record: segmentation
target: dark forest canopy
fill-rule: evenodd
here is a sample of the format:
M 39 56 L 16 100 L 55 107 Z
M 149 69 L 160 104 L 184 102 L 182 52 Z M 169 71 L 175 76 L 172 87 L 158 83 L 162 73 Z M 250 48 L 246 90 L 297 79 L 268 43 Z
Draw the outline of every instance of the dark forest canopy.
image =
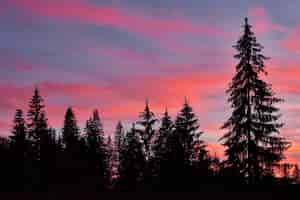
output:
M 222 127 L 227 132 L 219 139 L 225 147 L 225 156 L 222 160 L 209 152 L 206 147 L 207 143 L 202 139 L 205 132 L 201 131 L 200 121 L 186 98 L 175 119 L 172 119 L 166 109 L 161 120 L 151 110 L 150 104 L 147 100 L 143 110 L 136 115 L 140 117 L 137 122 L 133 122 L 130 130 L 126 131 L 121 122 L 117 123 L 113 140 L 104 133 L 103 126 L 99 112 L 95 109 L 86 123 L 84 131 L 80 132 L 72 107 L 67 108 L 64 118 L 63 126 L 59 132 L 49 126 L 47 116 L 45 103 L 39 90 L 35 87 L 33 95 L 29 102 L 27 113 L 17 108 L 13 121 L 13 127 L 9 138 L 0 138 L 1 182 L 1 190 L 28 191 L 141 191 L 176 191 L 233 190 L 239 188 L 247 190 L 258 185 L 273 186 L 283 186 L 299 184 L 299 167 L 292 163 L 284 163 L 284 152 L 290 147 L 290 143 L 280 134 L 280 129 L 283 125 L 280 121 L 280 111 L 277 104 L 284 100 L 277 97 L 268 83 L 263 78 L 267 71 L 264 62 L 267 58 L 262 54 L 263 47 L 257 41 L 246 17 L 243 27 L 242 33 L 235 46 L 237 63 L 234 75 L 227 91 L 231 114 Z M 256 187 L 262 189 L 266 187 Z

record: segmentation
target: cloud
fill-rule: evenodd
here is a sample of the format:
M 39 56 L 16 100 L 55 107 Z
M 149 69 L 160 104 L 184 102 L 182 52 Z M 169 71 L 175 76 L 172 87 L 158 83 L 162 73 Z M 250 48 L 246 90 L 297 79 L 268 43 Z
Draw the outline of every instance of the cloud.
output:
M 11 126 L 11 124 L 7 123 L 9 122 L 3 121 L 1 119 L 0 124 L 0 130 L 4 132 L 1 132 L 0 136 L 7 136 L 7 134 L 2 134 L 4 133 L 8 133 L 4 131 L 6 131 L 10 130 Z
M 250 24 L 253 24 L 253 27 L 256 33 L 259 34 L 264 34 L 269 33 L 274 31 L 285 32 L 287 29 L 285 27 L 273 22 L 271 18 L 269 16 L 265 8 L 264 7 L 256 6 L 257 7 L 252 7 L 248 12 L 250 19 Z
M 15 72 L 21 72 L 19 73 L 27 72 L 31 72 L 34 70 L 43 69 L 48 67 L 46 65 L 42 65 L 38 63 L 33 59 L 31 59 L 23 55 L 22 55 L 11 49 L 0 49 L 0 70 L 3 69 L 9 69 Z
M 271 62 L 270 63 L 269 74 L 267 77 L 269 81 L 273 84 L 274 88 L 274 90 L 279 92 L 283 94 L 298 94 L 300 91 L 300 81 L 299 83 L 300 70 L 299 65 L 300 67 L 300 63 L 295 62 L 293 63 L 281 63 L 275 60 Z
M 151 76 L 142 76 L 134 79 L 129 77 L 125 79 L 106 83 L 102 82 L 90 84 L 86 83 L 73 83 L 53 82 L 45 81 L 38 84 L 42 95 L 45 100 L 48 116 L 52 126 L 61 126 L 65 109 L 69 106 L 74 106 L 78 111 L 78 118 L 82 125 L 88 117 L 92 109 L 99 108 L 103 113 L 104 119 L 110 121 L 117 121 L 117 119 L 135 120 L 144 106 L 145 99 L 149 98 L 151 104 L 151 108 L 157 113 L 162 113 L 166 106 L 174 116 L 181 107 L 184 97 L 188 97 L 190 103 L 196 106 L 196 111 L 206 112 L 215 107 L 210 105 L 207 96 L 217 93 L 222 90 L 226 79 L 223 74 L 206 73 L 202 73 L 185 73 L 161 77 Z M 29 86 L 16 87 L 14 84 L 1 85 L 0 90 L 1 94 L 7 94 L 0 100 L 0 108 L 7 111 L 6 119 L 10 119 L 13 113 L 16 108 L 22 108 L 26 111 L 28 102 L 32 94 L 33 87 Z
M 90 4 L 79 0 L 73 1 L 68 0 L 60 1 L 55 0 L 51 1 L 27 0 L 13 0 L 14 6 L 24 11 L 30 12 L 35 17 L 47 17 L 58 20 L 76 22 L 86 24 L 94 24 L 102 26 L 109 26 L 121 30 L 141 34 L 148 37 L 156 37 L 165 36 L 170 33 L 175 33 L 180 34 L 185 33 L 197 35 L 203 34 L 212 36 L 213 35 L 221 35 L 225 34 L 223 30 L 211 25 L 200 25 L 183 18 L 177 17 L 173 19 L 161 18 L 159 19 L 154 16 L 135 15 L 134 12 L 128 13 L 120 8 Z
M 298 26 L 295 27 L 288 31 L 288 33 L 286 37 L 282 42 L 282 47 L 288 50 L 289 52 L 294 53 L 300 53 L 300 42 L 299 44 L 300 27 Z

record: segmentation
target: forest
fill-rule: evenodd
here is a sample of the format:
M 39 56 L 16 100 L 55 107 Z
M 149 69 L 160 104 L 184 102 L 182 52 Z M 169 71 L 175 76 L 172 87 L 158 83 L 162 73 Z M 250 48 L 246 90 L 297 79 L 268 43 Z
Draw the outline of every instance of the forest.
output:
M 132 123 L 130 130 L 126 130 L 121 121 L 117 123 L 114 134 L 110 135 L 104 133 L 100 115 L 97 109 L 93 110 L 90 117 L 85 124 L 84 131 L 80 131 L 72 106 L 66 109 L 62 129 L 55 129 L 49 126 L 46 111 L 46 103 L 38 86 L 34 89 L 32 97 L 29 101 L 27 113 L 17 108 L 13 119 L 11 132 L 9 138 L 1 137 L 0 142 L 0 178 L 2 191 L 35 192 L 39 191 L 62 192 L 91 191 L 95 192 L 152 191 L 167 191 L 171 192 L 182 191 L 248 191 L 257 190 L 261 191 L 300 188 L 300 173 L 298 165 L 293 163 L 286 163 L 284 153 L 291 146 L 291 142 L 281 136 L 280 129 L 283 125 L 279 120 L 281 116 L 278 105 L 284 100 L 276 97 L 271 85 L 267 83 L 263 77 L 267 75 L 264 62 L 269 58 L 262 54 L 263 46 L 258 43 L 249 23 L 246 17 L 241 36 L 233 47 L 236 51 L 234 57 L 237 61 L 235 68 L 235 73 L 226 92 L 228 96 L 227 102 L 230 115 L 229 119 L 224 119 L 222 129 L 227 131 L 218 141 L 225 147 L 225 157 L 221 158 L 211 154 L 207 149 L 207 142 L 202 139 L 204 132 L 201 131 L 200 122 L 188 101 L 188 97 L 184 99 L 182 106 L 179 110 L 175 119 L 172 119 L 166 109 L 162 118 L 158 119 L 152 111 L 150 101 L 146 101 L 144 109 L 137 113 L 139 119 Z

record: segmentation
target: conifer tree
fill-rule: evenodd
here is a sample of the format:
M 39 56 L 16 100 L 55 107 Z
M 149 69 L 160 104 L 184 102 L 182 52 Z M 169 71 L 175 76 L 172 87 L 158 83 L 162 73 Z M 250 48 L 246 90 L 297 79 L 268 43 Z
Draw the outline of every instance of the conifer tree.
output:
M 112 184 L 113 168 L 113 144 L 110 134 L 107 138 L 106 147 L 107 154 L 106 159 L 107 167 L 106 165 L 106 170 L 107 176 L 106 174 L 107 180 L 106 178 L 107 183 L 106 184 L 110 185 Z
M 124 148 L 122 148 L 120 157 L 120 161 L 119 174 L 120 174 L 119 183 L 122 189 L 129 190 L 133 190 L 137 189 L 138 185 L 142 179 L 143 177 L 143 169 L 145 166 L 146 162 L 145 157 L 140 139 L 135 127 L 134 123 L 131 129 L 126 135 L 124 144 Z
M 66 112 L 65 114 L 64 125 L 62 131 L 62 135 L 66 150 L 68 151 L 72 151 L 76 149 L 74 148 L 78 148 L 79 140 L 80 139 L 79 136 L 80 136 L 79 129 L 77 125 L 77 122 L 73 111 L 71 107 L 69 107 Z
M 9 171 L 4 172 L 10 174 L 10 179 L 17 180 L 18 180 L 14 185 L 13 187 L 18 189 L 24 188 L 25 181 L 24 183 L 24 181 L 26 165 L 26 161 L 28 150 L 28 141 L 26 135 L 26 129 L 25 122 L 23 114 L 23 112 L 21 109 L 17 109 L 15 115 L 13 122 L 14 123 L 12 131 L 12 135 L 10 137 L 10 145 L 9 145 L 11 153 L 12 161 L 13 161 L 12 166 L 9 167 L 12 173 L 7 172 Z M 1 159 L 2 163 L 4 163 L 4 160 L 2 156 Z
M 167 141 L 170 136 L 173 132 L 174 125 L 171 118 L 168 113 L 167 109 L 166 109 L 163 116 L 161 120 L 161 125 L 159 129 L 159 133 L 157 138 L 154 143 L 154 148 L 155 160 L 158 162 L 160 162 L 166 159 L 165 156 L 166 156 L 167 148 Z
M 139 133 L 143 142 L 145 152 L 146 160 L 149 160 L 151 156 L 151 145 L 152 139 L 155 133 L 154 127 L 153 127 L 157 121 L 153 112 L 150 110 L 148 101 L 147 99 L 144 111 L 140 113 L 139 118 L 141 119 L 136 123 L 140 125 L 141 125 L 143 129 L 142 130 L 138 130 Z
M 191 106 L 188 103 L 186 98 L 185 101 L 183 105 L 183 107 L 178 114 L 175 121 L 175 134 L 177 134 L 180 140 L 180 142 L 184 150 L 184 164 L 189 165 L 193 159 L 196 159 L 199 154 L 199 152 L 206 152 L 204 143 L 200 138 L 200 136 L 204 133 L 200 131 L 199 130 L 199 123 L 197 118 Z
M 91 118 L 87 121 L 85 130 L 86 132 L 87 154 L 89 161 L 91 164 L 92 170 L 91 168 L 91 173 L 94 173 L 94 176 L 97 176 L 98 181 L 97 179 L 96 183 L 99 187 L 100 189 L 104 189 L 105 184 L 109 184 L 110 180 L 110 169 L 109 162 L 110 164 L 109 155 L 109 150 L 106 142 L 105 141 L 103 127 L 99 114 L 97 110 L 95 110 L 94 109 L 92 118 Z
M 103 127 L 99 114 L 97 110 L 94 110 L 93 112 L 93 116 L 87 122 L 86 127 L 87 145 L 88 151 L 92 154 L 102 154 L 103 160 L 107 155 L 107 148 L 105 142 Z
M 125 133 L 124 128 L 120 120 L 117 124 L 115 132 L 114 144 L 115 148 L 117 151 L 118 153 L 121 150 L 123 142 L 124 142 L 125 137 Z
M 125 137 L 125 133 L 124 128 L 120 120 L 117 124 L 114 137 L 113 153 L 112 158 L 112 175 L 113 179 L 118 179 L 119 175 L 118 171 L 120 162 L 120 156 L 122 149 L 124 145 Z
M 12 151 L 14 156 L 16 156 L 17 159 L 24 159 L 24 155 L 26 154 L 28 142 L 27 143 L 26 131 L 26 127 L 22 109 L 17 109 L 15 115 L 14 119 L 14 123 L 13 127 L 12 134 L 10 137 L 10 147 Z
M 29 110 L 27 116 L 28 116 L 27 127 L 27 128 L 29 139 L 31 143 L 31 153 L 33 158 L 37 160 L 41 159 L 40 158 L 40 155 L 42 139 L 45 138 L 48 132 L 47 123 L 47 119 L 45 115 L 44 104 L 43 99 L 40 94 L 38 89 L 36 88 L 35 87 L 34 94 L 29 103 Z
M 251 29 L 251 25 L 248 24 L 247 18 L 245 18 L 245 23 L 243 26 L 243 33 L 234 48 L 238 51 L 234 57 L 239 60 L 236 69 L 236 73 L 227 91 L 230 96 L 228 100 L 233 110 L 231 115 L 222 128 L 228 130 L 221 139 L 226 148 L 227 164 L 239 172 L 242 177 L 248 177 L 248 183 L 257 183 L 262 176 L 268 174 L 273 174 L 273 168 L 283 157 L 283 153 L 289 146 L 288 142 L 283 138 L 279 136 L 279 129 L 283 124 L 278 122 L 280 115 L 279 110 L 275 105 L 283 100 L 275 97 L 270 85 L 265 82 L 261 77 L 266 74 L 264 62 L 267 58 L 261 52 L 263 48 L 257 41 L 255 36 Z
M 169 142 L 174 130 L 174 125 L 171 118 L 168 113 L 167 109 L 166 109 L 163 116 L 161 120 L 161 124 L 158 133 L 158 135 L 154 143 L 154 148 L 153 146 L 154 154 L 154 164 L 153 175 L 159 180 L 157 180 L 159 184 L 168 184 L 166 182 L 168 178 L 166 175 L 174 163 L 171 163 L 172 156 L 170 156 L 173 150 L 173 152 L 175 152 L 173 148 L 167 143 Z

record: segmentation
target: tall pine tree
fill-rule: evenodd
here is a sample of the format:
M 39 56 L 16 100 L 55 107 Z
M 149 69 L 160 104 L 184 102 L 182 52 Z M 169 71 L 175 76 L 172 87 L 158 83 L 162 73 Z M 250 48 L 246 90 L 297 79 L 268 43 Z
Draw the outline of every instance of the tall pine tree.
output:
M 37 160 L 41 159 L 40 158 L 40 155 L 42 139 L 45 138 L 48 132 L 47 125 L 47 119 L 45 115 L 45 112 L 44 107 L 45 109 L 44 101 L 40 94 L 38 89 L 36 88 L 35 87 L 34 94 L 29 103 L 29 108 L 27 116 L 28 117 L 27 122 L 27 128 L 28 134 L 31 144 L 31 151 L 32 157 Z
M 144 111 L 140 113 L 139 118 L 141 119 L 136 123 L 140 125 L 141 125 L 143 129 L 138 131 L 140 135 L 144 145 L 146 160 L 149 160 L 151 156 L 151 145 L 152 139 L 155 133 L 154 127 L 153 127 L 157 121 L 153 112 L 150 110 L 148 101 L 147 99 Z
M 139 183 L 141 183 L 141 181 L 143 177 L 144 168 L 146 163 L 145 157 L 139 135 L 138 134 L 134 125 L 134 123 L 131 129 L 126 135 L 124 144 L 124 148 L 122 148 L 120 158 L 120 162 L 119 173 L 120 175 L 119 182 L 121 189 L 124 189 L 124 191 L 130 190 L 134 190 L 138 189 Z
M 105 184 L 109 184 L 110 179 L 109 158 L 108 150 L 107 145 L 105 141 L 103 127 L 99 114 L 97 110 L 93 110 L 93 116 L 87 121 L 85 130 L 86 132 L 87 154 L 88 159 L 90 163 L 91 168 L 90 172 L 93 173 L 90 175 L 93 175 L 97 177 L 96 185 L 100 188 L 98 189 L 104 189 Z
M 169 137 L 170 137 L 174 130 L 174 125 L 171 118 L 168 113 L 167 109 L 166 109 L 163 116 L 161 120 L 161 125 L 159 129 L 159 133 L 157 138 L 154 143 L 154 148 L 155 159 L 158 165 L 160 166 L 162 161 L 168 159 L 166 158 L 167 150 L 167 141 Z
M 122 147 L 122 145 L 124 141 L 125 137 L 125 133 L 124 128 L 120 120 L 117 124 L 115 132 L 114 143 L 115 148 L 119 153 L 119 151 Z
M 119 178 L 118 167 L 119 169 L 120 160 L 120 156 L 123 146 L 124 148 L 125 135 L 125 131 L 123 126 L 120 120 L 117 124 L 114 137 L 113 153 L 112 158 L 112 175 L 113 179 L 117 180 Z
M 221 138 L 224 142 L 226 148 L 227 164 L 237 170 L 244 177 L 248 177 L 248 183 L 257 183 L 262 176 L 273 173 L 273 166 L 283 158 L 283 152 L 288 148 L 289 144 L 285 139 L 279 136 L 279 129 L 284 124 L 277 122 L 280 116 L 278 108 L 273 105 L 283 100 L 275 97 L 270 85 L 265 82 L 260 76 L 266 74 L 264 62 L 267 58 L 261 53 L 263 47 L 258 43 L 254 34 L 251 30 L 251 25 L 248 24 L 247 18 L 245 18 L 245 23 L 243 26 L 243 33 L 234 48 L 238 51 L 234 57 L 239 60 L 236 69 L 236 73 L 227 91 L 230 96 L 228 100 L 233 110 L 231 116 L 225 123 L 222 128 L 229 131 Z
M 80 136 L 79 129 L 77 125 L 77 122 L 73 111 L 71 107 L 69 107 L 66 112 L 65 114 L 64 125 L 62 131 L 62 135 L 66 150 L 68 151 L 72 151 L 78 148 L 79 140 L 80 139 L 79 136 Z
M 18 159 L 24 159 L 24 157 L 27 151 L 27 146 L 28 144 L 26 134 L 26 126 L 23 114 L 23 112 L 21 109 L 17 109 L 15 115 L 14 119 L 14 123 L 13 127 L 12 134 L 10 137 L 10 147 L 14 156 Z
M 174 174 L 170 173 L 170 169 L 174 169 L 174 164 L 175 166 L 179 163 L 176 163 L 172 162 L 173 154 L 174 156 L 177 152 L 172 144 L 175 144 L 174 140 L 171 140 L 171 137 L 173 137 L 174 131 L 174 125 L 171 118 L 168 113 L 167 109 L 166 109 L 163 116 L 161 120 L 161 124 L 159 130 L 158 135 L 154 143 L 154 148 L 153 146 L 154 154 L 154 165 L 153 174 L 157 181 L 156 185 L 160 188 L 164 187 L 164 185 L 168 185 L 170 184 L 166 181 L 169 181 L 170 177 L 175 175 L 175 172 Z M 177 156 L 179 156 L 179 154 L 176 155 Z
M 12 166 L 9 167 L 12 173 L 10 173 L 7 171 L 10 175 L 10 179 L 13 180 L 19 180 L 14 183 L 13 187 L 18 189 L 19 190 L 23 189 L 25 184 L 25 171 L 27 172 L 26 160 L 28 151 L 28 141 L 26 135 L 26 129 L 25 122 L 22 110 L 17 108 L 13 122 L 14 123 L 12 131 L 12 135 L 10 137 L 10 148 L 12 160 L 13 161 Z M 1 159 L 3 159 L 2 156 Z
M 206 152 L 204 143 L 200 138 L 200 136 L 204 133 L 200 131 L 199 130 L 199 123 L 197 118 L 191 106 L 188 103 L 186 98 L 182 108 L 176 118 L 175 123 L 175 134 L 177 134 L 180 140 L 180 142 L 184 150 L 184 161 L 186 165 L 189 165 L 193 159 L 197 159 L 198 155 L 199 155 L 199 151 L 204 152 Z

